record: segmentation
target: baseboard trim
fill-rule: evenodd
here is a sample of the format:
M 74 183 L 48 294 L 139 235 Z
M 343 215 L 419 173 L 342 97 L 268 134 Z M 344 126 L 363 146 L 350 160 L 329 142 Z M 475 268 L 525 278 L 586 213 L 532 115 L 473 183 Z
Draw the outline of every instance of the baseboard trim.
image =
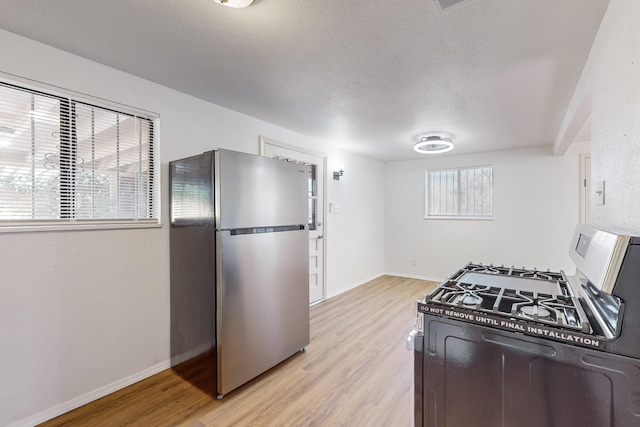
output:
M 156 374 L 170 368 L 170 361 L 167 360 L 144 370 L 102 387 L 85 394 L 23 419 L 9 425 L 8 427 L 31 427 L 52 419 L 112 393 Z
M 176 356 L 172 356 L 170 362 L 170 366 L 175 366 L 209 351 L 216 348 L 215 347 L 214 343 L 215 342 L 211 341 L 204 344 L 202 344 L 195 348 L 181 355 Z
M 171 361 L 167 360 L 151 367 L 80 396 L 28 417 L 11 424 L 6 427 L 32 427 L 59 416 L 135 383 L 170 368 L 172 364 Z M 410 278 L 414 279 L 432 281 L 440 283 L 444 281 L 443 279 L 426 276 L 410 275 L 403 273 L 386 272 L 373 275 L 365 279 L 331 293 L 326 298 L 330 298 L 355 288 L 385 275 Z M 184 358 L 188 355 L 183 355 L 180 359 Z
M 445 281 L 445 279 L 431 277 L 427 276 L 410 275 L 403 273 L 399 273 L 388 272 L 384 273 L 380 273 L 346 287 L 340 289 L 327 295 L 327 299 L 348 291 L 385 275 L 390 276 L 402 277 L 406 278 L 422 280 L 430 281 L 434 282 L 441 283 Z
M 445 281 L 446 279 L 427 276 L 414 275 L 403 273 L 386 272 L 385 275 L 402 277 L 421 280 L 431 281 L 441 283 Z
M 364 284 L 385 275 L 384 273 L 380 273 L 371 276 L 361 281 L 356 282 L 346 287 L 342 288 L 327 295 L 327 299 L 338 295 L 348 291 Z

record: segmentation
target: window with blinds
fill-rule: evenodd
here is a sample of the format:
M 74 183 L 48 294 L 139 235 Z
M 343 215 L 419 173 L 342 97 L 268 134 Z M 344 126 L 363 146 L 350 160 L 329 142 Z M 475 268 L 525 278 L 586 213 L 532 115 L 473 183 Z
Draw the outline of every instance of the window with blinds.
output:
M 123 112 L 93 104 L 0 82 L 0 231 L 23 226 L 33 230 L 39 226 L 100 226 L 159 224 L 156 179 L 154 160 L 154 117 Z
M 492 218 L 493 214 L 492 200 L 493 196 L 493 170 L 491 166 L 430 171 L 426 172 L 426 209 L 425 217 L 430 218 Z

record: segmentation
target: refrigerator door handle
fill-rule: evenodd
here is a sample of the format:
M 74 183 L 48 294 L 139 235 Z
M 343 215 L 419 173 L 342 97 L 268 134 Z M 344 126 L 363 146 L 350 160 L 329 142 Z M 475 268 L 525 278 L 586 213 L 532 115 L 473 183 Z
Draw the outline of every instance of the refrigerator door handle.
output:
M 270 233 L 292 231 L 297 231 L 306 229 L 306 225 L 302 224 L 297 224 L 295 225 L 280 226 L 266 227 L 253 227 L 245 228 L 227 229 L 223 229 L 217 230 L 222 232 L 227 231 L 233 236 L 238 235 L 257 234 Z

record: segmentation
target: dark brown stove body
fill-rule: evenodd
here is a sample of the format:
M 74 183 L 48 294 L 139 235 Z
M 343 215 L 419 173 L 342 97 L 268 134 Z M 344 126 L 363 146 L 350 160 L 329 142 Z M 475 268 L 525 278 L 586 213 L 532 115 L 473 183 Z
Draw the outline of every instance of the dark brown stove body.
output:
M 610 242 L 610 256 L 595 242 L 590 250 L 599 257 L 587 256 L 583 247 L 581 259 L 574 258 L 579 270 L 577 276 L 568 278 L 561 272 L 546 272 L 468 264 L 416 304 L 417 324 L 408 341 L 414 352 L 415 398 L 415 427 L 640 427 L 640 239 L 626 236 L 622 241 Z M 602 241 L 601 231 L 579 226 L 574 239 L 574 251 L 585 245 L 585 236 Z M 593 265 L 600 263 L 602 268 L 594 270 Z M 585 269 L 590 276 L 582 276 Z

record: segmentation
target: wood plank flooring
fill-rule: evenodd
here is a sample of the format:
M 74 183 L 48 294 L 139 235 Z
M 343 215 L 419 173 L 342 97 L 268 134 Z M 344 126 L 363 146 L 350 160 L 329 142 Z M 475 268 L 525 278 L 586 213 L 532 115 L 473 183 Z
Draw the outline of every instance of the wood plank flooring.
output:
M 413 354 L 405 348 L 405 341 L 415 319 L 412 314 L 413 303 L 436 284 L 432 282 L 388 276 L 383 276 L 359 287 L 311 307 L 311 342 L 306 352 L 300 352 L 249 383 L 218 400 L 175 374 L 167 370 L 41 425 L 45 427 L 78 426 L 172 426 L 188 427 L 251 426 L 292 426 L 409 427 L 413 425 Z

